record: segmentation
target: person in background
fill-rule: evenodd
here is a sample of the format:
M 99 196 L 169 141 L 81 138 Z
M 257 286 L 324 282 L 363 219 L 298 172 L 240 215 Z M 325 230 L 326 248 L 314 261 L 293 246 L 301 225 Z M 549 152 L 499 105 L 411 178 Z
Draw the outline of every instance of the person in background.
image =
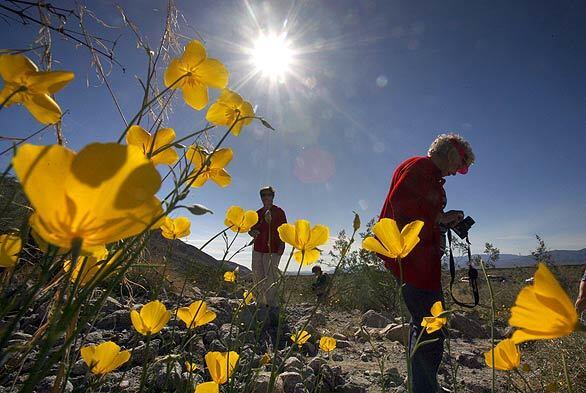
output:
M 260 196 L 263 206 L 257 212 L 259 219 L 256 225 L 252 227 L 249 233 L 254 239 L 254 243 L 252 255 L 252 269 L 253 279 L 258 305 L 267 307 L 273 323 L 278 316 L 279 311 L 278 302 L 278 296 L 276 284 L 279 277 L 278 267 L 285 248 L 285 244 L 280 238 L 277 229 L 279 226 L 287 222 L 286 216 L 284 210 L 273 204 L 275 191 L 271 186 L 260 188 Z
M 323 272 L 320 266 L 317 265 L 312 268 L 312 272 L 316 277 L 316 281 L 312 285 L 312 289 L 316 295 L 318 304 L 324 303 L 327 298 L 328 287 L 330 278 L 328 274 Z
M 586 311 L 586 269 L 585 269 L 579 285 L 579 292 L 575 305 L 575 307 L 579 314 L 585 311 Z
M 458 174 L 466 174 L 475 157 L 470 145 L 461 136 L 454 134 L 444 134 L 438 136 L 429 148 L 427 156 L 411 157 L 400 164 L 395 170 L 390 184 L 390 188 L 380 214 L 380 218 L 393 218 L 400 229 L 413 220 L 423 220 L 424 225 L 419 235 L 420 241 L 407 257 L 401 260 L 402 270 L 397 261 L 379 254 L 379 256 L 398 279 L 402 275 L 403 285 L 401 289 L 404 301 L 411 315 L 409 349 L 411 351 L 422 329 L 421 323 L 423 318 L 431 315 L 430 309 L 436 301 L 443 301 L 441 281 L 441 258 L 442 254 L 441 227 L 454 227 L 464 218 L 463 212 L 454 210 L 443 212 L 446 200 L 444 187 L 444 177 Z M 437 340 L 419 348 L 412 358 L 413 393 L 430 393 L 438 391 L 437 375 L 443 352 L 443 332 L 437 331 L 430 334 L 423 332 L 420 341 Z

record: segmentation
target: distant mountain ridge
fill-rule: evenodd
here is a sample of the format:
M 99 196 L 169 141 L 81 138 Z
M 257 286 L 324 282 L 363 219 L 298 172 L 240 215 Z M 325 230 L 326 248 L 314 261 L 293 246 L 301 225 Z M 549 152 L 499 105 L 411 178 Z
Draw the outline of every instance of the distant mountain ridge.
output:
M 586 264 L 586 248 L 579 250 L 551 250 L 550 253 L 554 264 L 561 265 L 581 265 Z M 496 263 L 496 268 L 524 267 L 536 265 L 536 261 L 532 255 L 500 254 L 499 259 Z M 468 260 L 467 256 L 457 256 L 455 259 L 457 265 L 462 266 L 466 265 Z M 484 260 L 487 260 L 487 254 L 473 254 L 482 256 Z M 446 257 L 443 259 L 447 261 Z

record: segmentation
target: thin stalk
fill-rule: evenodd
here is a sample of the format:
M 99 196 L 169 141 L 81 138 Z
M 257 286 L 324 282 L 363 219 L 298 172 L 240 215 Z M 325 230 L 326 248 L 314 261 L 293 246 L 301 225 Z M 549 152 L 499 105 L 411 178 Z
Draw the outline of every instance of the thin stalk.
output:
M 495 390 L 496 380 L 496 373 L 494 365 L 495 354 L 494 353 L 495 344 L 494 335 L 495 306 L 493 289 L 487 274 L 484 262 L 480 257 L 480 262 L 479 262 L 486 280 L 489 291 L 490 296 L 491 312 L 491 346 L 492 366 L 491 364 L 492 372 L 492 393 L 494 393 L 496 389 Z

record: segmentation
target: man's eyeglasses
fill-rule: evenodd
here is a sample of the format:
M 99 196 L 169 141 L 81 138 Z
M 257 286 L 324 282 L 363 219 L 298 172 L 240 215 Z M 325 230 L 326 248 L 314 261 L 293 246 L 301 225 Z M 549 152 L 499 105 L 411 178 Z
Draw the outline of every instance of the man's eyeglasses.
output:
M 260 196 L 262 197 L 269 196 L 273 196 L 273 194 L 271 193 L 261 193 Z

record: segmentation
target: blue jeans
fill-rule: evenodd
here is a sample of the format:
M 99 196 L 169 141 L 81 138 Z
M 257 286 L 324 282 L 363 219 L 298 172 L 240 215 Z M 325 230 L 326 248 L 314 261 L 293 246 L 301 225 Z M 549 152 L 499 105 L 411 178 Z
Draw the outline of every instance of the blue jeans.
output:
M 444 336 L 440 330 L 430 334 L 424 332 L 420 339 L 420 343 L 427 340 L 431 340 L 437 338 L 438 340 L 432 343 L 420 346 L 413 356 L 411 365 L 412 371 L 413 393 L 434 393 L 438 391 L 437 374 L 442 359 Z M 409 340 L 409 349 L 411 352 L 423 328 L 421 324 L 423 317 L 431 316 L 431 307 L 436 301 L 440 301 L 444 302 L 442 291 L 430 291 L 422 290 L 409 284 L 405 283 L 402 289 L 403 298 L 408 310 L 411 315 L 410 326 L 411 332 Z

